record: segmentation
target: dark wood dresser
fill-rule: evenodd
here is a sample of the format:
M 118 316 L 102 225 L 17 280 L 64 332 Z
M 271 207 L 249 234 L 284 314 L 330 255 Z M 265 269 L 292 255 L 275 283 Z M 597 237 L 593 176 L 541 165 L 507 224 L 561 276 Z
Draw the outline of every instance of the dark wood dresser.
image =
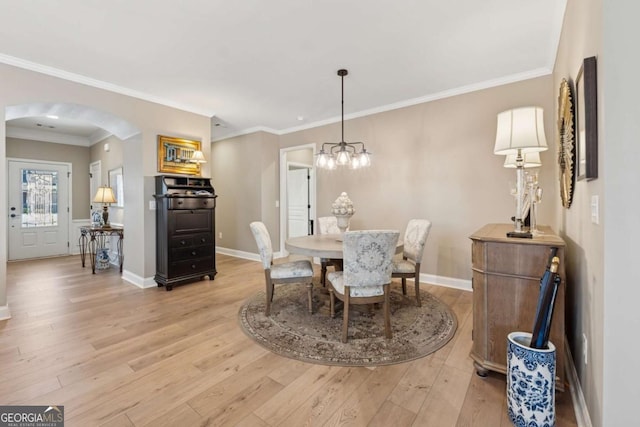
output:
M 560 259 L 559 270 L 562 281 L 557 293 L 549 340 L 556 346 L 556 389 L 564 390 L 565 377 L 564 360 L 565 332 L 564 322 L 565 292 L 565 242 L 547 226 L 538 227 L 545 233 L 531 239 L 506 237 L 506 233 L 513 230 L 513 224 L 488 224 L 470 236 L 472 243 L 473 329 L 472 335 L 473 343 L 470 355 L 473 360 L 478 374 L 483 376 L 490 370 L 506 374 L 507 334 L 515 331 L 532 332 L 539 294 L 540 279 L 545 271 L 552 246 L 558 248 L 557 255 Z
M 159 286 L 164 286 L 168 292 L 176 285 L 200 280 L 206 276 L 213 280 L 216 273 L 215 254 L 215 219 L 216 195 L 209 178 L 199 178 L 168 176 L 156 176 L 156 192 L 155 196 L 157 204 L 156 223 L 156 274 L 154 279 Z

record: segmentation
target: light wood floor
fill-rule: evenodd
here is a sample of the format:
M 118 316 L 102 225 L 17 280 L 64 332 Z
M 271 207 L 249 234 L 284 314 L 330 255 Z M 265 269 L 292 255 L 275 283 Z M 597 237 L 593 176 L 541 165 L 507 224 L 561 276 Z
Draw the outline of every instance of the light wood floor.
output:
M 276 356 L 248 339 L 238 326 L 237 313 L 242 301 L 265 286 L 260 263 L 218 255 L 218 275 L 214 281 L 204 281 L 174 288 L 171 293 L 157 288 L 142 290 L 121 280 L 116 268 L 92 276 L 90 268 L 81 268 L 78 256 L 8 264 L 8 301 L 13 318 L 0 323 L 0 405 L 64 405 L 66 426 L 189 426 L 208 425 L 268 426 L 339 425 L 368 426 L 509 426 L 505 403 L 505 377 L 495 373 L 484 379 L 476 376 L 468 355 L 471 345 L 471 293 L 428 285 L 421 286 L 451 306 L 460 322 L 455 338 L 435 354 L 409 363 L 375 368 L 349 368 L 308 364 Z M 556 394 L 558 426 L 576 426 L 569 392 Z

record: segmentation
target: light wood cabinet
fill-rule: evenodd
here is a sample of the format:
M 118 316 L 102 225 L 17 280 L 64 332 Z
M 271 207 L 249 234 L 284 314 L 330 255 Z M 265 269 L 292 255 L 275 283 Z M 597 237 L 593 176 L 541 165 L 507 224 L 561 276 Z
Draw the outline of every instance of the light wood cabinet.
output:
M 514 228 L 512 224 L 488 224 L 470 236 L 472 243 L 473 329 L 473 343 L 470 355 L 474 362 L 478 375 L 485 376 L 488 370 L 506 373 L 507 335 L 514 331 L 532 332 L 539 293 L 540 279 L 545 271 L 552 246 L 558 248 L 557 255 L 560 259 L 559 272 L 562 280 L 556 299 L 549 340 L 556 346 L 556 361 L 557 389 L 564 390 L 565 377 L 564 362 L 565 331 L 564 327 L 565 287 L 565 267 L 564 260 L 565 242 L 547 226 L 538 227 L 545 233 L 532 239 L 514 238 L 507 238 L 506 233 Z

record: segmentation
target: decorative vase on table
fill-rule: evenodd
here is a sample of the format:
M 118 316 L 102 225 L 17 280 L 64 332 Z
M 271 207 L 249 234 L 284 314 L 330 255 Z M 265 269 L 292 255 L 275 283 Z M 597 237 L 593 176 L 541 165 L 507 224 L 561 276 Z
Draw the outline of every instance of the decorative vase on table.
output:
M 522 332 L 511 332 L 507 338 L 507 407 L 509 418 L 516 427 L 550 427 L 555 426 L 555 382 L 556 350 L 554 345 L 549 341 L 547 349 L 534 349 L 529 346 L 533 334 Z
M 352 217 L 355 212 L 352 201 L 349 198 L 346 192 L 342 192 L 340 196 L 333 202 L 332 207 L 332 214 L 336 217 L 337 221 L 337 226 L 343 234 L 349 227 L 350 218 Z

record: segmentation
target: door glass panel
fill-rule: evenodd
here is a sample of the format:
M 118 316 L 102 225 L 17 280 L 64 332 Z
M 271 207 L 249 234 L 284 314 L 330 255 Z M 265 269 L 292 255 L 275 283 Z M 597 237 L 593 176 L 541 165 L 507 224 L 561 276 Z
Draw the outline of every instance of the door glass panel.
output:
M 28 169 L 22 169 L 22 189 L 21 193 L 22 199 L 22 228 L 43 227 L 58 226 L 58 171 L 51 171 Z

